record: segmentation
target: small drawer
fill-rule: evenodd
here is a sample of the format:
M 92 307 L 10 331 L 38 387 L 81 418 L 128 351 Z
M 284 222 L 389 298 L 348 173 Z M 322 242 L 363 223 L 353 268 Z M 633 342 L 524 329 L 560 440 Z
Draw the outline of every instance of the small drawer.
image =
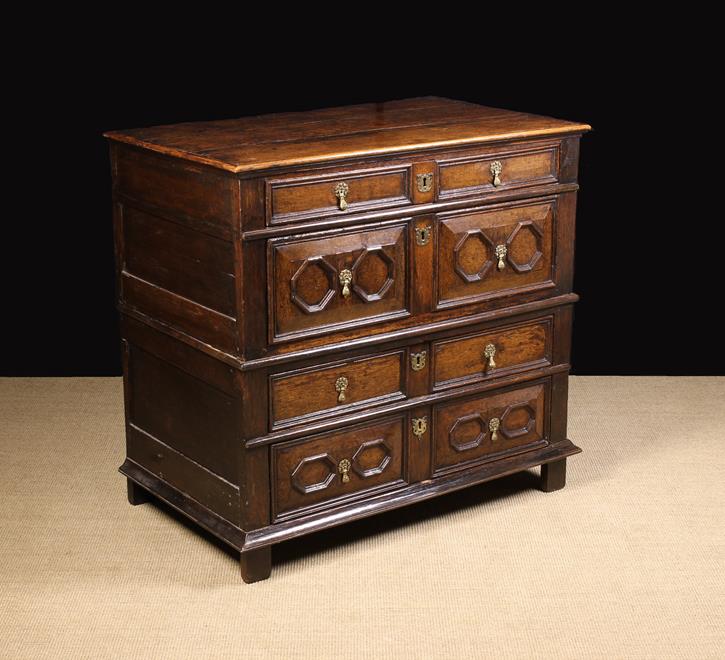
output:
M 404 452 L 405 437 L 403 416 L 349 428 L 343 431 L 324 434 L 301 440 L 274 445 L 272 449 L 272 503 L 275 520 L 338 504 L 405 483 Z
M 397 207 L 411 204 L 411 165 L 403 165 L 365 170 L 338 171 L 331 174 L 293 177 L 267 180 L 267 216 L 269 224 L 274 224 L 335 215 L 342 215 L 384 207 Z
M 367 357 L 283 373 L 271 376 L 270 381 L 271 420 L 273 429 L 306 421 L 314 417 L 335 415 L 363 405 L 370 406 L 404 398 L 404 350 L 373 357 Z
M 439 199 L 488 193 L 497 190 L 505 190 L 519 187 L 555 183 L 558 179 L 558 145 L 524 151 L 493 154 L 489 153 L 448 160 L 439 162 Z
M 551 361 L 552 316 L 531 322 L 503 327 L 488 331 L 439 341 L 433 344 L 433 389 L 437 390 L 469 384 L 527 369 L 549 365 Z
M 460 469 L 515 453 L 531 450 L 546 445 L 547 431 L 546 417 L 548 409 L 550 380 L 533 385 L 526 384 L 503 392 L 491 392 L 462 401 L 458 400 L 436 406 L 433 411 L 433 423 L 434 435 L 432 465 L 434 474 Z

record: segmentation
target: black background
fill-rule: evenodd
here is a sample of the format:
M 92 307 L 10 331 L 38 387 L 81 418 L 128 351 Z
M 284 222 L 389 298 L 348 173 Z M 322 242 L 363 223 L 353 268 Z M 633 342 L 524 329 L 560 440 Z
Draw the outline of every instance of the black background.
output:
M 680 110 L 686 90 L 657 57 L 632 61 L 626 52 L 602 59 L 594 44 L 578 43 L 574 53 L 558 53 L 552 62 L 492 65 L 476 44 L 457 47 L 455 58 L 417 57 L 414 48 L 354 59 L 321 52 L 272 53 L 236 54 L 232 60 L 219 54 L 201 61 L 198 51 L 186 45 L 170 52 L 134 58 L 102 56 L 99 61 L 65 56 L 47 59 L 41 77 L 26 85 L 22 117 L 7 130 L 7 139 L 15 139 L 16 179 L 6 185 L 6 239 L 3 243 L 4 332 L 0 371 L 4 375 L 119 375 L 119 339 L 115 307 L 110 175 L 104 130 L 322 107 L 427 95 L 447 96 L 487 105 L 587 122 L 595 129 L 581 140 L 575 290 L 582 298 L 576 307 L 572 360 L 575 374 L 725 374 L 719 306 L 725 250 L 713 232 L 723 219 L 703 208 L 701 199 L 703 167 L 695 162 L 691 147 L 700 140 L 699 127 L 683 120 Z

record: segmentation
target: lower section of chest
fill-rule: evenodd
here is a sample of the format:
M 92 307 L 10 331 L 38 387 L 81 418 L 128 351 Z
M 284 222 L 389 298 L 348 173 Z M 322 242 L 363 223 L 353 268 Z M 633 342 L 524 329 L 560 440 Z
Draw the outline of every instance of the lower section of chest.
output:
M 165 500 L 241 552 L 244 562 L 282 541 L 539 465 L 554 465 L 579 451 L 566 437 L 566 419 L 570 306 L 559 307 L 393 342 L 327 359 L 317 357 L 244 372 L 131 319 L 124 319 L 127 455 L 122 471 L 129 477 L 136 498 L 148 491 Z M 555 480 L 545 479 L 545 489 L 553 489 Z

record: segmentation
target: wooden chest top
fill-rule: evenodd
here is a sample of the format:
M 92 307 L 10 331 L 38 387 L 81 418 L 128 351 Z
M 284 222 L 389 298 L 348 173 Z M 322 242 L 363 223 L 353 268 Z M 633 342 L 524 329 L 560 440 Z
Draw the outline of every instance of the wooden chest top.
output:
M 588 131 L 589 125 L 525 113 L 491 108 L 465 102 L 434 97 L 426 97 L 396 101 L 214 121 L 194 122 L 129 130 L 110 131 L 104 135 L 110 139 L 236 173 L 250 173 L 275 168 L 336 161 L 351 158 L 408 152 L 414 150 L 551 136 Z

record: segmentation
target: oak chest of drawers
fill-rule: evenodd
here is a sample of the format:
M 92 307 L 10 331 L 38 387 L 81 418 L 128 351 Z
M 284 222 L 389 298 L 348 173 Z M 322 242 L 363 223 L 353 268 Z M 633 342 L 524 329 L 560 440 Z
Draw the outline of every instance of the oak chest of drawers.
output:
M 579 138 L 588 125 L 436 98 L 426 98 L 306 112 L 110 132 L 119 305 L 123 336 L 127 458 L 122 467 L 131 504 L 142 503 L 151 492 L 239 551 L 244 581 L 268 578 L 274 543 L 540 465 L 544 491 L 564 487 L 566 458 L 581 451 L 566 438 L 567 390 L 572 312 L 572 274 Z

